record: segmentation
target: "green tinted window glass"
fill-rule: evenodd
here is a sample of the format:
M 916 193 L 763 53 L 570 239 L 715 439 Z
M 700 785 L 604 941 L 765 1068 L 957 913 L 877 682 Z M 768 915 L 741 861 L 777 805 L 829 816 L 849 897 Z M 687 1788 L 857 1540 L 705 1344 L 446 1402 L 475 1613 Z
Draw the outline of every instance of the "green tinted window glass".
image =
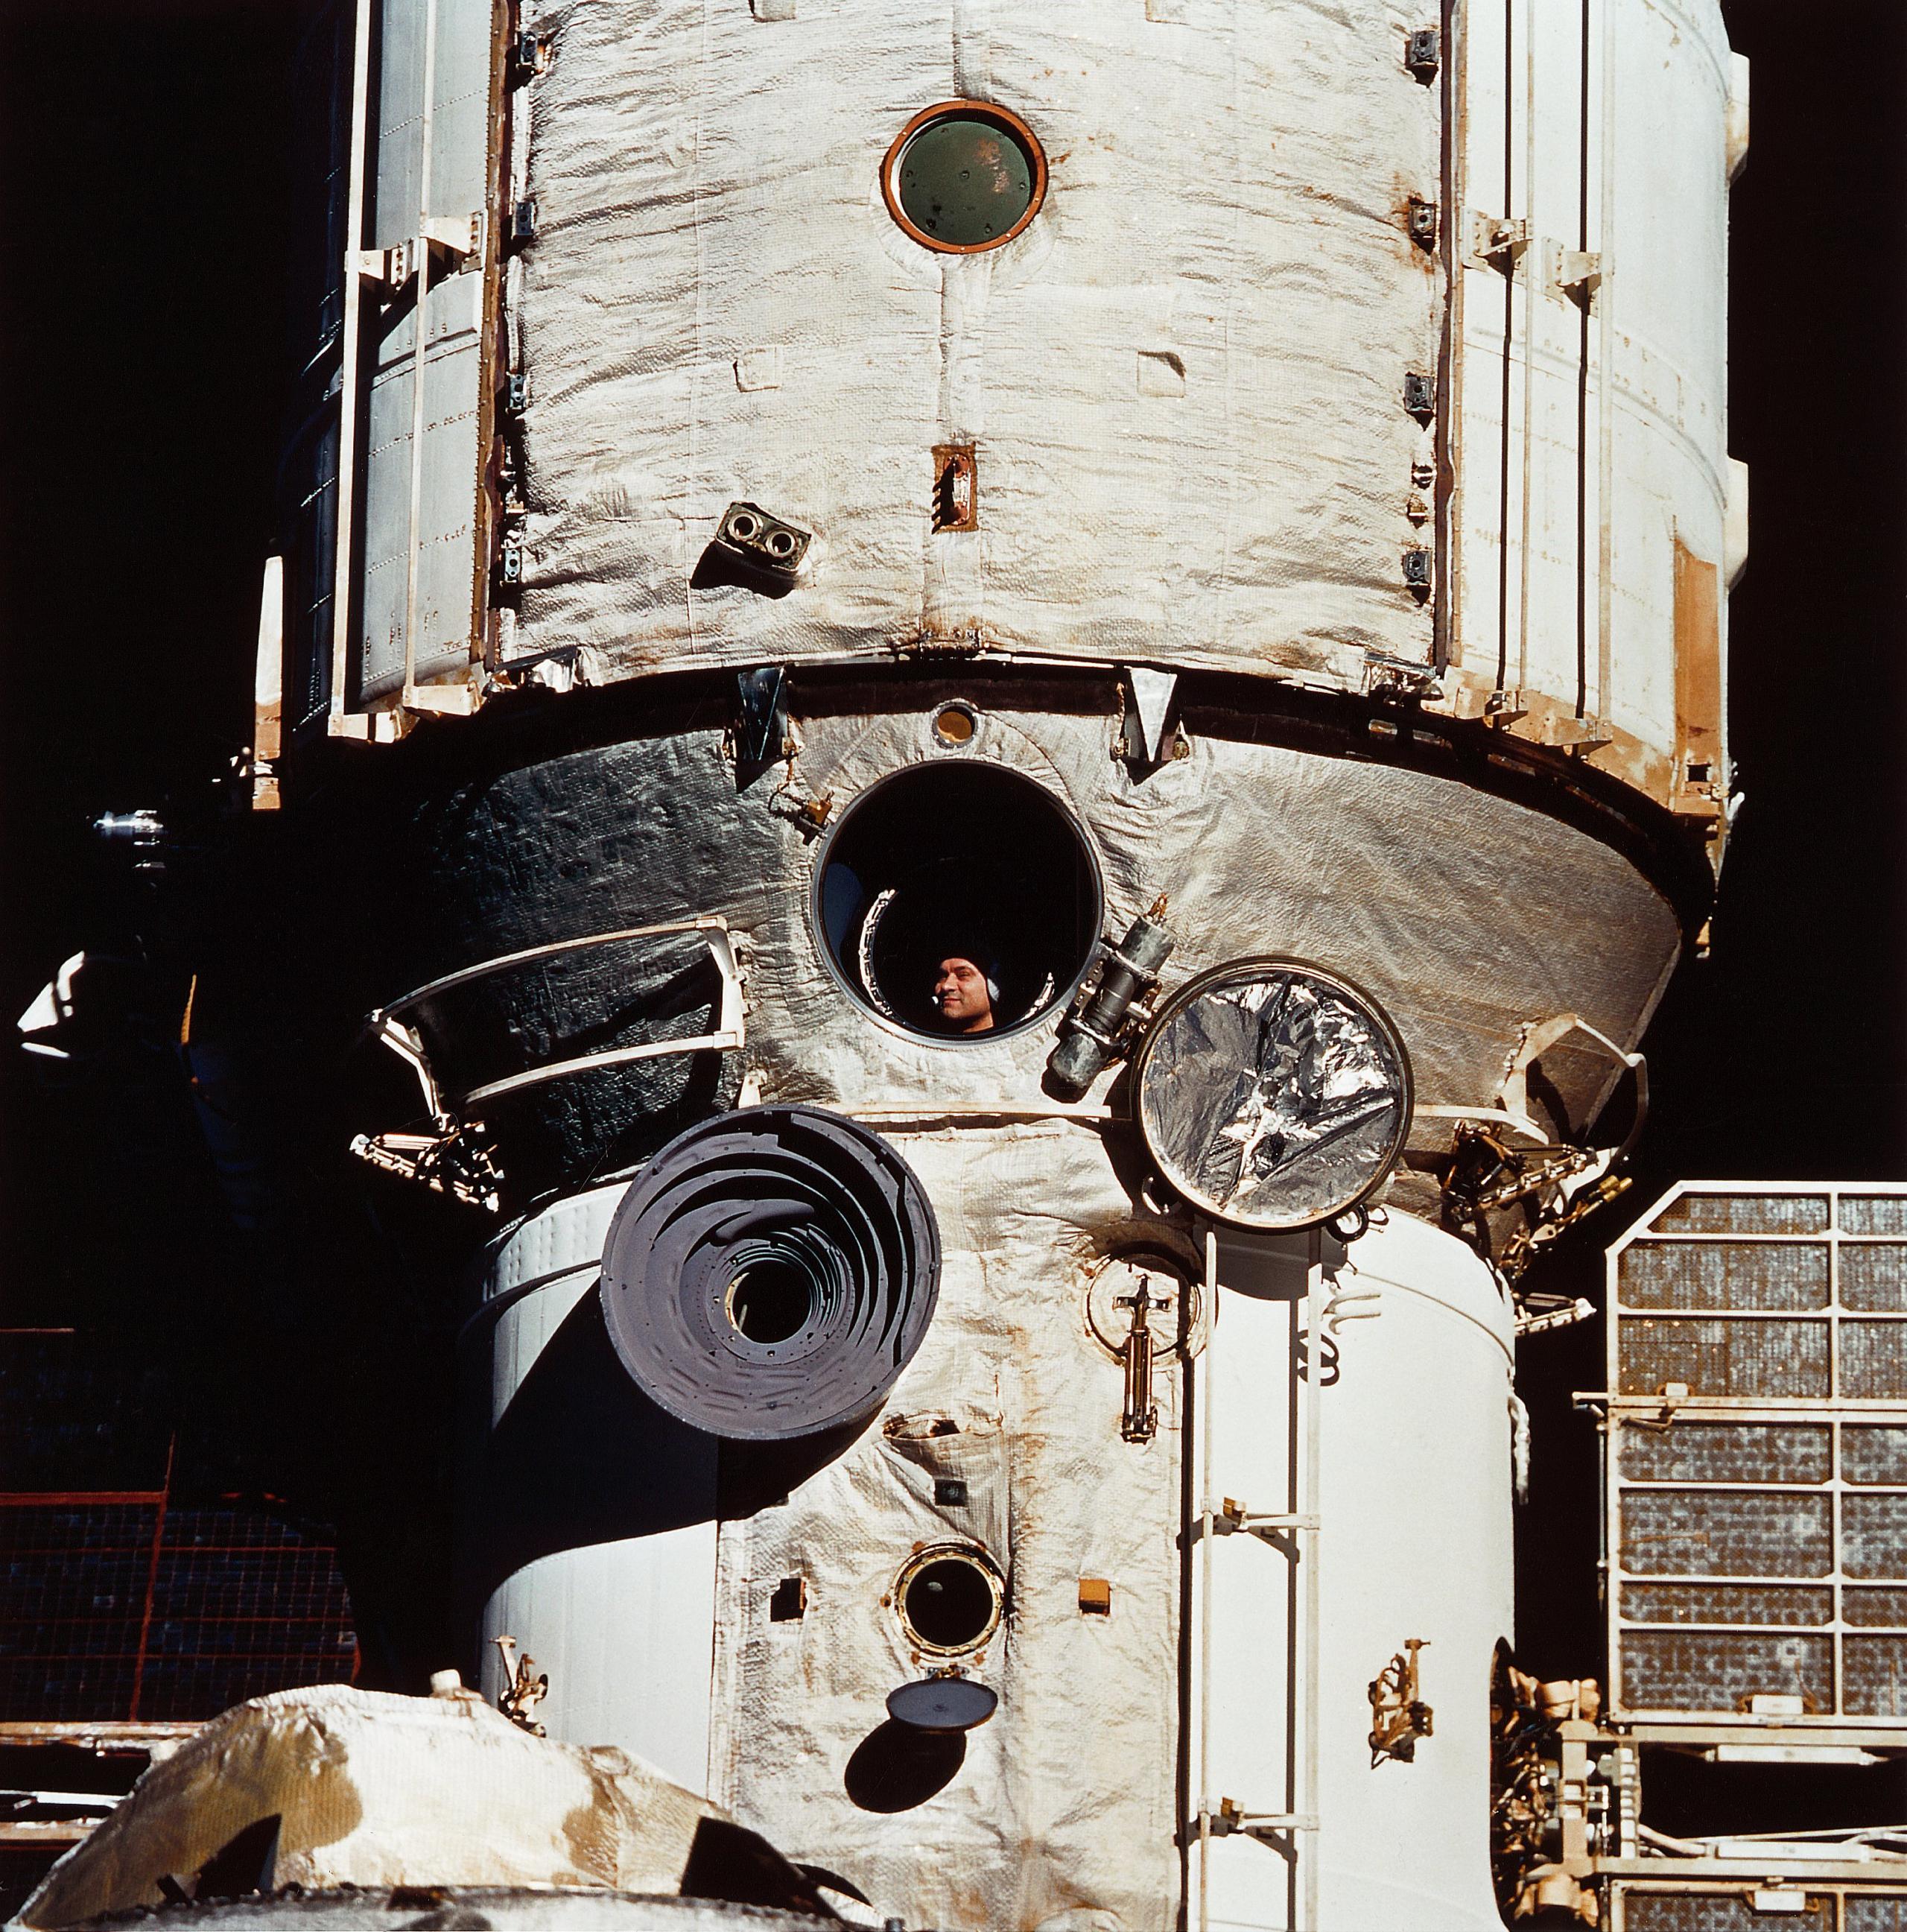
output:
M 1034 173 L 1031 158 L 1009 130 L 995 122 L 967 116 L 952 116 L 925 126 L 910 140 L 898 159 L 895 185 L 899 202 L 907 218 L 924 233 L 952 248 L 981 246 L 1005 237 L 1027 211 L 1033 196 Z

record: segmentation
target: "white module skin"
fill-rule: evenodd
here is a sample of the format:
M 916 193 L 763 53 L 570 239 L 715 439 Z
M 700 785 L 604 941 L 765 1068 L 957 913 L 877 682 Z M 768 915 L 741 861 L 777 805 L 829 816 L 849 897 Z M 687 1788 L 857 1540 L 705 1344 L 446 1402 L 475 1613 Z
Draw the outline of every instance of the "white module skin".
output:
M 660 734 L 496 776 L 448 817 L 437 874 L 573 873 L 573 900 L 493 902 L 466 949 L 497 952 L 549 934 L 721 911 L 745 961 L 750 1016 L 744 1061 L 761 1100 L 819 1105 L 875 1126 L 916 1172 L 934 1208 L 943 1262 L 937 1307 L 921 1348 L 862 1433 L 775 1460 L 657 1420 L 615 1358 L 602 1325 L 594 1272 L 619 1184 L 549 1202 L 501 1241 L 465 1346 L 479 1421 L 466 1473 L 465 1570 L 486 1638 L 508 1634 L 550 1675 L 553 1736 L 626 1745 L 725 1804 L 791 1856 L 844 1875 L 889 1912 L 933 1927 L 1173 1926 L 1183 1904 L 1208 1922 L 1363 1931 L 1409 1885 L 1425 1925 L 1489 1923 L 1488 1708 L 1493 1647 L 1510 1634 L 1507 1315 L 1495 1278 L 1464 1245 L 1403 1211 L 1435 1200 L 1427 1176 L 1399 1177 L 1385 1222 L 1349 1250 L 1256 1297 L 1243 1240 L 1219 1247 L 1212 1505 L 1318 1518 L 1276 1546 L 1249 1534 L 1202 1537 L 1203 1478 L 1185 1462 L 1186 1354 L 1160 1350 L 1152 1440 L 1122 1439 L 1122 1369 L 1086 1319 L 1090 1282 L 1109 1255 L 1165 1250 L 1198 1282 L 1205 1253 L 1188 1214 L 1147 1205 L 1138 1136 L 1105 1082 L 1074 1108 L 1040 1090 L 1052 1021 L 967 1044 L 910 1033 L 871 1013 L 829 968 L 810 910 L 831 846 L 769 803 L 769 780 L 740 789 L 712 734 Z M 970 740 L 938 743 L 931 688 L 904 712 L 796 704 L 795 797 L 829 792 L 843 822 L 895 771 L 990 768 L 1040 786 L 1082 829 L 1104 884 L 1111 931 L 1168 889 L 1180 944 L 1170 980 L 1270 946 L 1330 963 L 1381 1000 L 1416 1068 L 1423 1144 L 1446 1144 L 1450 1124 L 1426 1106 L 1488 1106 L 1525 1027 L 1574 1010 L 1624 1042 L 1639 1034 L 1675 948 L 1674 916 L 1638 870 L 1584 832 L 1448 779 L 1202 734 L 1186 757 L 1136 778 L 1110 751 L 1106 716 L 994 708 L 976 677 Z M 947 1774 L 897 1791 L 885 1698 L 942 1662 L 910 1644 L 892 1606 L 900 1568 L 921 1545 L 977 1544 L 1006 1578 L 1005 1623 L 962 1666 L 1000 1698 Z M 1413 1638 L 1435 1727 L 1409 1761 L 1370 1762 L 1369 1686 Z M 1296 1330 L 1324 1324 L 1337 1360 L 1297 1502 L 1288 1448 Z M 1579 1130 L 1619 1070 L 1593 1046 L 1545 1056 L 1550 1100 Z M 1295 1819 L 1296 1865 L 1245 1832 L 1195 1845 L 1228 1798 L 1252 1818 Z M 1107 1586 L 1110 1614 L 1081 1607 L 1086 1584 Z M 1208 1660 L 1202 1564 L 1215 1564 Z M 630 847 L 628 824 L 670 829 Z
M 1093 1127 L 1057 1120 L 1028 1128 L 898 1135 L 958 1245 L 929 1339 L 883 1409 L 883 1420 L 932 1415 L 957 1425 L 940 1437 L 876 1425 L 774 1508 L 541 1555 L 500 1582 L 484 1605 L 484 1636 L 512 1635 L 553 1679 L 543 1715 L 559 1739 L 619 1744 L 716 1796 L 796 1856 L 848 1876 L 884 1910 L 928 1924 L 1173 1925 L 1185 1885 L 1193 1923 L 1352 1932 L 1390 1924 L 1432 1932 L 1495 1925 L 1487 1853 L 1489 1686 L 1495 1646 L 1512 1627 L 1509 1313 L 1495 1280 L 1461 1243 L 1399 1215 L 1352 1246 L 1217 1236 L 1218 1323 L 1192 1336 L 1193 1394 L 1212 1413 L 1209 1485 L 1198 1430 L 1184 1470 L 1183 1360 L 1160 1358 L 1159 1435 L 1144 1445 L 1119 1438 L 1120 1370 L 1086 1328 L 1089 1222 L 1123 1204 Z M 977 1540 L 1007 1572 L 1012 1610 L 972 1671 L 1003 1698 L 953 1780 L 919 1806 L 883 1814 L 851 1803 L 843 1786 L 854 1753 L 882 1724 L 886 1693 L 921 1671 L 883 1596 L 910 1547 Z M 552 1204 L 502 1240 L 468 1346 L 498 1427 L 557 1330 L 592 1322 L 598 1248 L 621 1184 Z M 1229 1798 L 1247 1814 L 1310 1816 L 1294 1864 L 1244 1833 L 1211 1840 L 1209 1879 L 1174 1846 L 1175 1784 L 1183 1768 L 1192 1811 Z M 1412 1637 L 1433 1729 L 1410 1761 L 1371 1762 L 1369 1683 Z M 1214 1503 L 1316 1518 L 1279 1544 L 1238 1533 L 1213 1538 L 1209 1632 L 1199 1505 L 1208 1486 Z M 1315 1463 L 1292 1340 L 1321 1314 L 1327 1335 Z M 772 1622 L 772 1587 L 790 1574 L 806 1584 L 805 1615 Z M 1084 1615 L 1075 1600 L 1082 1576 L 1111 1583 L 1111 1615 Z M 1182 1246 L 1182 1234 L 1128 1218 L 1121 1232 L 1140 1244 Z M 929 1477 L 958 1473 L 967 1504 L 939 1508 Z M 1180 1623 L 1181 1553 L 1190 1552 L 1190 1614 Z
M 985 4 L 703 5 L 591 2 L 544 9 L 548 68 L 515 97 L 517 184 L 539 209 L 536 242 L 510 263 L 505 310 L 513 364 L 528 372 L 520 605 L 505 612 L 504 665 L 600 684 L 697 664 L 815 662 L 966 639 L 1008 658 L 1207 666 L 1357 692 L 1383 662 L 1440 669 L 1439 707 L 1577 756 L 1711 826 L 1726 798 L 1722 710 L 1726 592 L 1745 560 L 1746 472 L 1726 456 L 1726 269 L 1728 182 L 1746 152 L 1747 65 L 1731 56 L 1714 0 L 1469 0 L 1452 8 L 1433 70 L 1406 69 L 1406 38 L 1439 10 L 1411 4 L 1063 0 L 1029 11 Z M 888 216 L 879 182 L 888 143 L 917 110 L 966 95 L 1023 116 L 1051 164 L 1046 202 L 1023 234 L 990 252 L 951 255 L 916 246 Z M 779 601 L 698 576 L 696 566 L 729 502 L 742 498 L 816 535 L 800 590 Z M 931 448 L 958 442 L 976 451 L 978 527 L 933 531 Z M 1403 406 L 1411 372 L 1433 382 L 1436 421 Z M 1419 550 L 1429 574 L 1413 586 L 1403 554 Z

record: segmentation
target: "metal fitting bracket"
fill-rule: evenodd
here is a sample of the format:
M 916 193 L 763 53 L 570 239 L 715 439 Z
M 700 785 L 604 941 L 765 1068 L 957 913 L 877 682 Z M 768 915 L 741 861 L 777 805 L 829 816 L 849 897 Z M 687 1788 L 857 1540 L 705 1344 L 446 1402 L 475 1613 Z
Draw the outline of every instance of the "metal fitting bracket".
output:
M 1506 274 L 1512 274 L 1531 243 L 1528 222 L 1473 212 L 1471 217 L 1471 257 L 1477 265 L 1495 268 Z
M 1590 307 L 1604 279 L 1600 254 L 1570 250 L 1556 245 L 1549 250 L 1546 280 L 1551 292 L 1583 307 Z
M 1315 1832 L 1320 1824 L 1315 1814 L 1292 1813 L 1256 1814 L 1246 1811 L 1237 1800 L 1222 1796 L 1217 1813 L 1202 1813 L 1198 1818 L 1199 1835 L 1213 1838 L 1246 1835 L 1280 1851 L 1288 1850 L 1290 1836 L 1295 1832 Z
M 1433 28 L 1414 30 L 1407 34 L 1404 61 L 1405 69 L 1420 81 L 1426 83 L 1438 73 L 1441 62 L 1441 32 Z
M 1368 1687 L 1374 1722 L 1369 1738 L 1373 1769 L 1387 1757 L 1405 1763 L 1414 1761 L 1416 1742 L 1432 1735 L 1433 1708 L 1419 1696 L 1418 1654 L 1429 1641 L 1412 1638 L 1388 1663 Z
M 812 533 L 786 522 L 748 501 L 732 502 L 722 515 L 713 541 L 745 564 L 779 584 L 793 581 L 802 571 L 812 541 Z

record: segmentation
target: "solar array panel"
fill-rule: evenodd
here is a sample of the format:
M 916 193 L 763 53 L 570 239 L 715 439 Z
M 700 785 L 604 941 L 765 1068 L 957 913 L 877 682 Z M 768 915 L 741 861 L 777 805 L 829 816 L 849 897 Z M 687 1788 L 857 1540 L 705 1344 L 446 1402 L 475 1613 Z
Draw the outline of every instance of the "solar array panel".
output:
M 1897 1726 L 1907 1717 L 1907 1192 L 1819 1188 L 1729 1190 L 1705 1184 L 1678 1190 L 1611 1254 L 1607 1491 L 1612 1716 L 1739 1722 L 1744 1715 Z

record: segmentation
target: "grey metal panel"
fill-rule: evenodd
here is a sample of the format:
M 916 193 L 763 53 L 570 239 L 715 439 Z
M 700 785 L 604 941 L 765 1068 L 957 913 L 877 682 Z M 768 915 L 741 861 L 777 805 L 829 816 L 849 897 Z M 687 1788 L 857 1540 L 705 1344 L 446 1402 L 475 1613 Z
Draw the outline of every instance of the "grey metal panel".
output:
M 1824 1321 L 1670 1318 L 1635 1318 L 1620 1322 L 1617 1389 L 1624 1394 L 1651 1395 L 1679 1383 L 1699 1396 L 1737 1396 L 1763 1400 L 1822 1399 L 1830 1396 L 1830 1324 Z
M 416 676 L 423 679 L 468 662 L 478 468 L 478 393 L 481 376 L 481 270 L 447 277 L 432 290 L 424 376 L 424 472 L 418 519 Z M 395 323 L 370 384 L 363 481 L 360 696 L 369 699 L 403 683 L 408 595 L 415 397 L 412 384 L 413 310 Z
M 1829 1497 L 1785 1490 L 1721 1490 L 1633 1488 L 1626 1490 L 1620 1556 L 1626 1573 L 1644 1576 L 1661 1575 L 1816 1577 L 1828 1574 L 1832 1568 L 1833 1536 Z
M 337 506 L 337 469 L 340 434 L 335 382 L 321 415 L 295 448 L 289 468 L 298 490 L 293 518 L 292 565 L 288 592 L 290 668 L 284 694 L 286 719 L 295 730 L 310 723 L 327 709 L 330 693 Z
M 1811 1714 L 1829 1711 L 1834 1702 L 1833 1639 L 1827 1634 L 1726 1631 L 1681 1628 L 1639 1630 L 1632 1636 L 1623 1654 L 1617 1691 L 1623 1709 L 1739 1714 L 1757 1696 L 1799 1696 Z
M 1826 1480 L 1831 1473 L 1832 1442 L 1828 1426 L 1678 1421 L 1673 1428 L 1659 1430 L 1624 1429 L 1620 1437 L 1621 1476 L 1638 1481 L 1816 1483 Z
M 1849 1484 L 1907 1485 L 1907 1427 L 1849 1425 L 1842 1430 L 1842 1474 Z
M 1843 1900 L 1842 1932 L 1907 1932 L 1907 1892 L 1891 1892 L 1846 1894 Z
M 1907 1717 L 1907 1487 L 1876 1486 L 1907 1474 L 1901 1452 L 1907 1429 L 1830 1418 L 1660 1420 L 1619 1410 L 1611 1420 L 1611 1653 L 1615 1714 L 1677 1712 L 1719 1720 L 1739 1717 L 1756 1696 L 1801 1696 L 1807 1718 Z
M 1858 1717 L 1907 1718 L 1907 1634 L 1849 1635 L 1843 1641 L 1843 1705 L 1848 1715 Z
M 1907 1244 L 1878 1242 L 1871 1244 L 1846 1244 L 1841 1249 L 1841 1288 L 1843 1306 L 1852 1310 L 1882 1312 L 1907 1312 Z
M 354 7 L 346 0 L 332 0 L 314 16 L 298 56 L 294 98 L 301 122 L 296 146 L 301 172 L 295 188 L 300 218 L 292 221 L 289 298 L 292 356 L 301 370 L 298 405 L 303 418 L 287 440 L 280 483 L 286 572 L 286 616 L 283 690 L 285 723 L 295 731 L 313 722 L 329 704 L 335 571 L 340 334 L 343 318 L 346 182 L 349 172 Z
M 1631 1308 L 1682 1310 L 1745 1309 L 1777 1311 L 1814 1310 L 1826 1307 L 1828 1298 L 1828 1250 L 1824 1243 L 1769 1246 L 1765 1243 L 1707 1242 L 1638 1243 L 1624 1255 L 1620 1274 L 1624 1303 Z
M 1834 1593 L 1827 1588 L 1707 1583 L 1628 1583 L 1622 1587 L 1621 1606 L 1623 1618 L 1632 1623 L 1663 1624 L 1744 1624 L 1803 1627 L 1825 1626 L 1834 1621 Z M 1890 1615 L 1882 1620 L 1891 1624 L 1898 1620 Z
M 414 594 L 415 635 L 410 671 L 416 680 L 437 678 L 470 662 L 478 553 L 486 255 L 492 244 L 487 235 L 475 254 L 448 260 L 433 249 L 427 289 L 415 274 L 396 288 L 366 289 L 366 376 L 358 487 L 363 544 L 357 571 L 355 695 L 360 704 L 403 687 Z M 380 250 L 416 244 L 424 220 L 463 228 L 491 205 L 489 132 L 493 26 L 490 0 L 383 0 L 379 14 L 373 96 L 376 132 L 365 243 Z M 414 380 L 419 292 L 427 314 L 420 453 Z M 427 145 L 430 180 L 427 202 L 420 192 Z

